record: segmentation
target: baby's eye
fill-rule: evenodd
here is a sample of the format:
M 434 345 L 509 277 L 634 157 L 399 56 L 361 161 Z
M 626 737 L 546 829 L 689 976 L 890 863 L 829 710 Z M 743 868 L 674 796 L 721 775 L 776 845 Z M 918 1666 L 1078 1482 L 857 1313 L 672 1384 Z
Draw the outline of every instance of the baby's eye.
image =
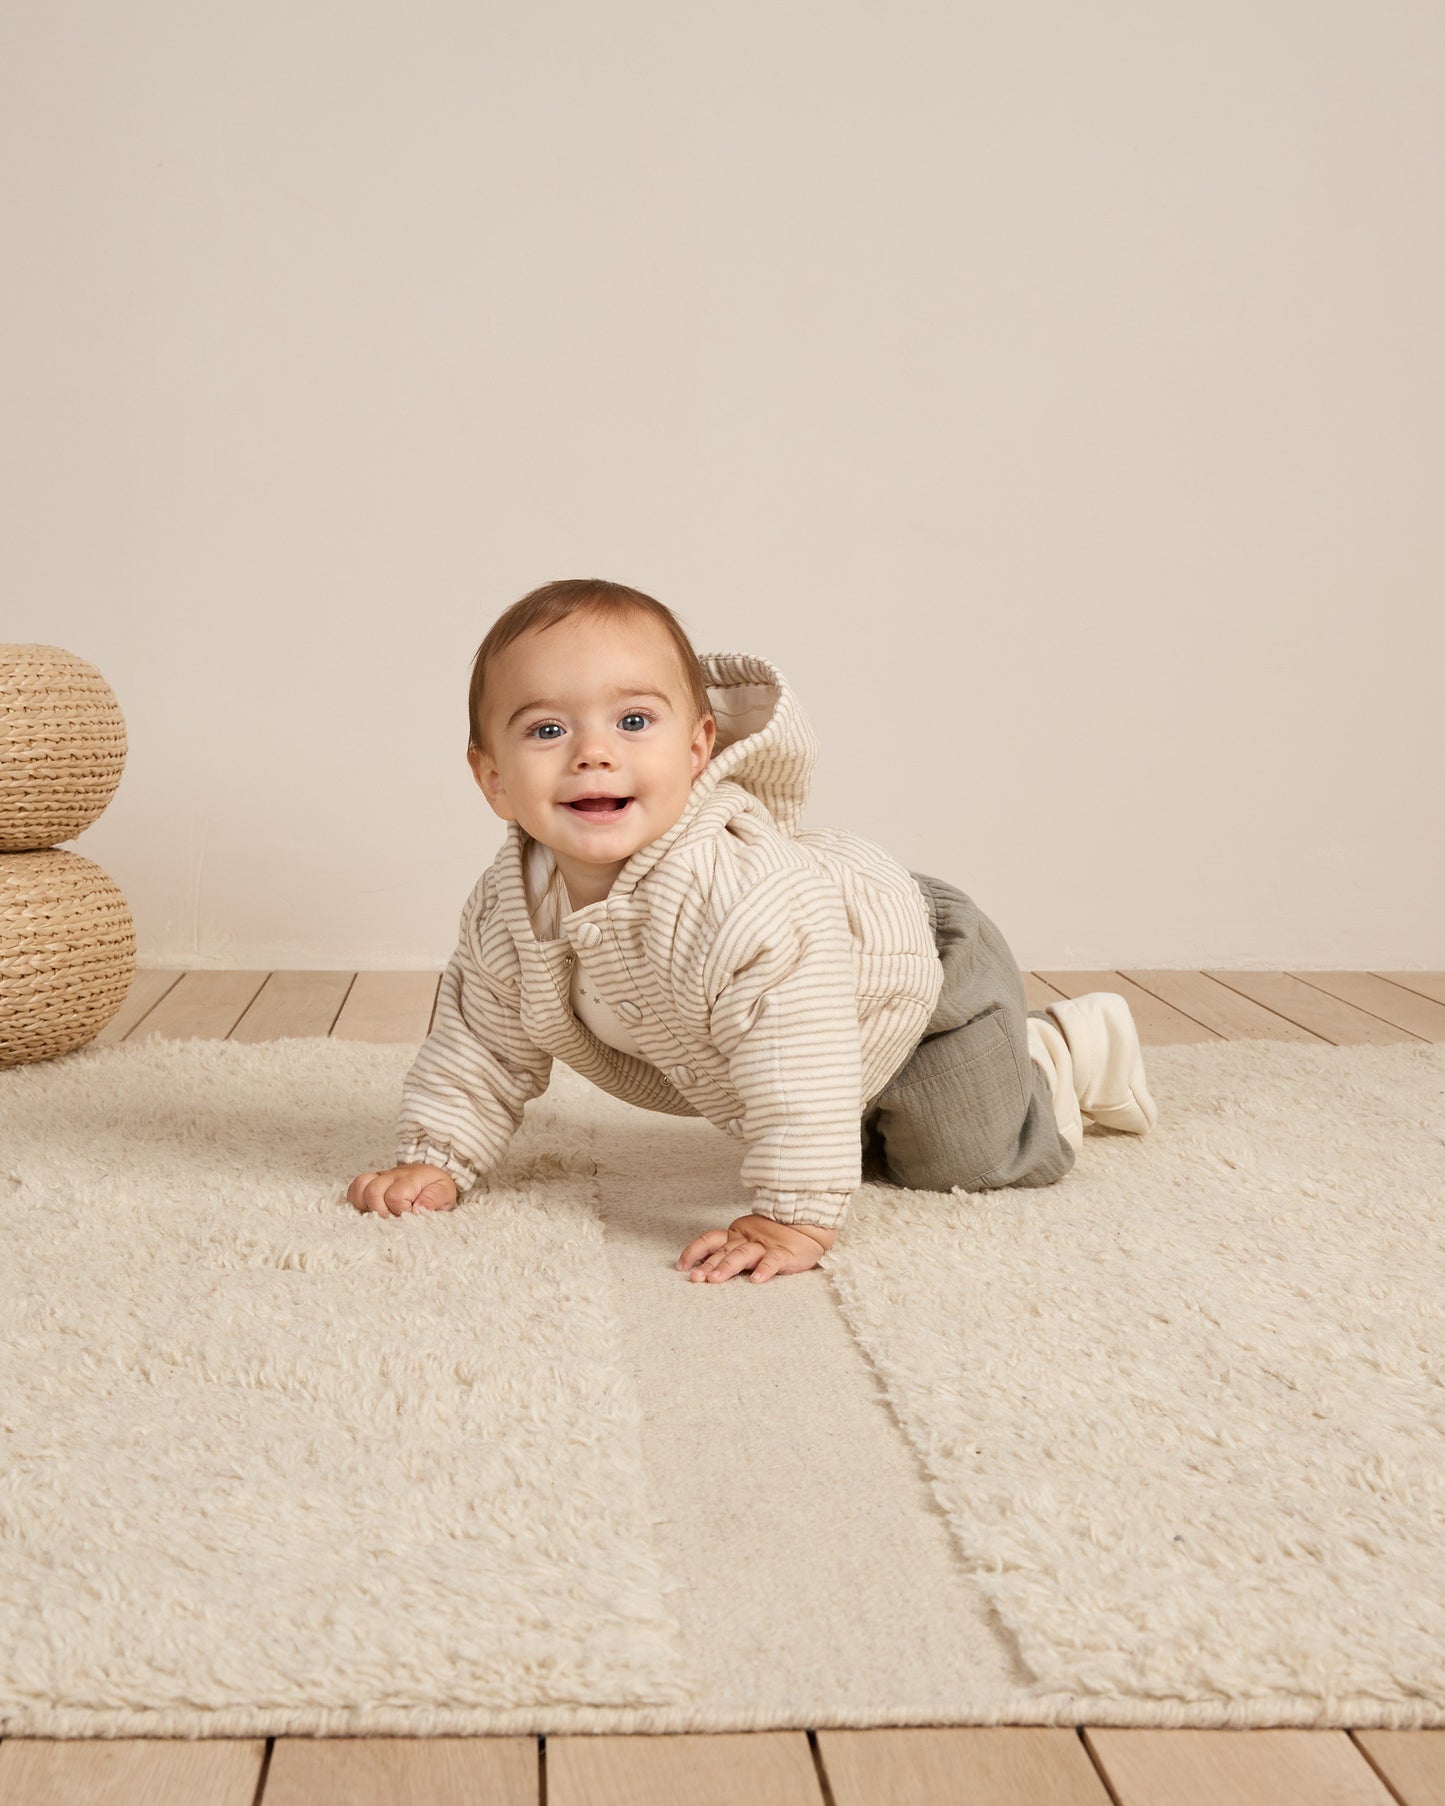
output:
M 544 721 L 535 724 L 527 730 L 528 736 L 537 735 L 548 738 L 555 737 L 551 735 L 543 735 L 543 729 L 551 727 L 560 728 L 561 724 L 553 721 Z M 646 725 L 655 718 L 647 711 L 629 711 L 620 718 L 623 722 L 631 720 L 637 720 Z

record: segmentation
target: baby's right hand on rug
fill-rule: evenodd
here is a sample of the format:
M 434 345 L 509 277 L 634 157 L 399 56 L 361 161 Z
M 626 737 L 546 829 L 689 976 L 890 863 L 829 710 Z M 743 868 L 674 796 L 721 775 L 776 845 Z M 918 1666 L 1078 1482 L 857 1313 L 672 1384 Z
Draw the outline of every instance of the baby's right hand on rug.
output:
M 348 1189 L 347 1200 L 360 1211 L 392 1216 L 419 1209 L 450 1210 L 456 1205 L 457 1197 L 455 1181 L 445 1170 L 426 1163 L 414 1162 L 400 1165 L 382 1172 L 367 1172 L 359 1174 Z

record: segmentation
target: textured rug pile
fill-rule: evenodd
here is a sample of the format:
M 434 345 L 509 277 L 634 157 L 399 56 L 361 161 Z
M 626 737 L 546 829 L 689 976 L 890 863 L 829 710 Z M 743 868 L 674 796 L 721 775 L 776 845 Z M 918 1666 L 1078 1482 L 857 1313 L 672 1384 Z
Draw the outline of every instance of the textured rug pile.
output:
M 736 1146 L 704 1122 L 636 1112 L 557 1065 L 482 1199 L 446 1215 L 361 1216 L 344 1199 L 356 1172 L 388 1164 L 406 1048 L 309 1039 L 257 1044 L 154 1040 L 0 1072 L 0 1734 L 54 1737 L 726 1730 L 842 1725 L 989 1723 L 1416 1726 L 1445 1724 L 1445 1048 L 1220 1043 L 1146 1051 L 1160 1125 L 1144 1139 L 1091 1129 L 1074 1170 L 1054 1188 L 971 1194 L 865 1186 L 820 1268 L 764 1283 L 692 1284 L 672 1265 L 687 1240 L 745 1210 Z

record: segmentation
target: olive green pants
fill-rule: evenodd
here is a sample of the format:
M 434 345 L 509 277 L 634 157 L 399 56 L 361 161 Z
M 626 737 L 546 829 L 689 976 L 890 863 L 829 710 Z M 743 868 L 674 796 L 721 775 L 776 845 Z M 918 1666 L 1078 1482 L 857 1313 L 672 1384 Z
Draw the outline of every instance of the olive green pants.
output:
M 1048 1076 L 1029 1056 L 1026 1025 L 1028 1010 L 1024 980 L 999 929 L 963 891 L 926 873 L 912 872 L 928 902 L 944 976 L 938 1004 L 908 1061 L 863 1108 L 863 1178 L 882 1178 L 910 1189 L 946 1191 L 956 1186 L 968 1191 L 1052 1185 L 1074 1165 L 1075 1153 L 1057 1128 Z

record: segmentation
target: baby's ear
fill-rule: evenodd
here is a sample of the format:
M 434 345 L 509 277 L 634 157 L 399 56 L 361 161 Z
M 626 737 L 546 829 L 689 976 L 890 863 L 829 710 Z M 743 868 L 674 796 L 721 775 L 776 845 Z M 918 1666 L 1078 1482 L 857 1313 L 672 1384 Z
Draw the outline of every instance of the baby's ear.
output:
M 480 750 L 473 747 L 468 749 L 468 761 L 477 784 L 496 813 L 505 821 L 513 818 L 503 802 L 499 807 L 502 790 L 500 774 Z

